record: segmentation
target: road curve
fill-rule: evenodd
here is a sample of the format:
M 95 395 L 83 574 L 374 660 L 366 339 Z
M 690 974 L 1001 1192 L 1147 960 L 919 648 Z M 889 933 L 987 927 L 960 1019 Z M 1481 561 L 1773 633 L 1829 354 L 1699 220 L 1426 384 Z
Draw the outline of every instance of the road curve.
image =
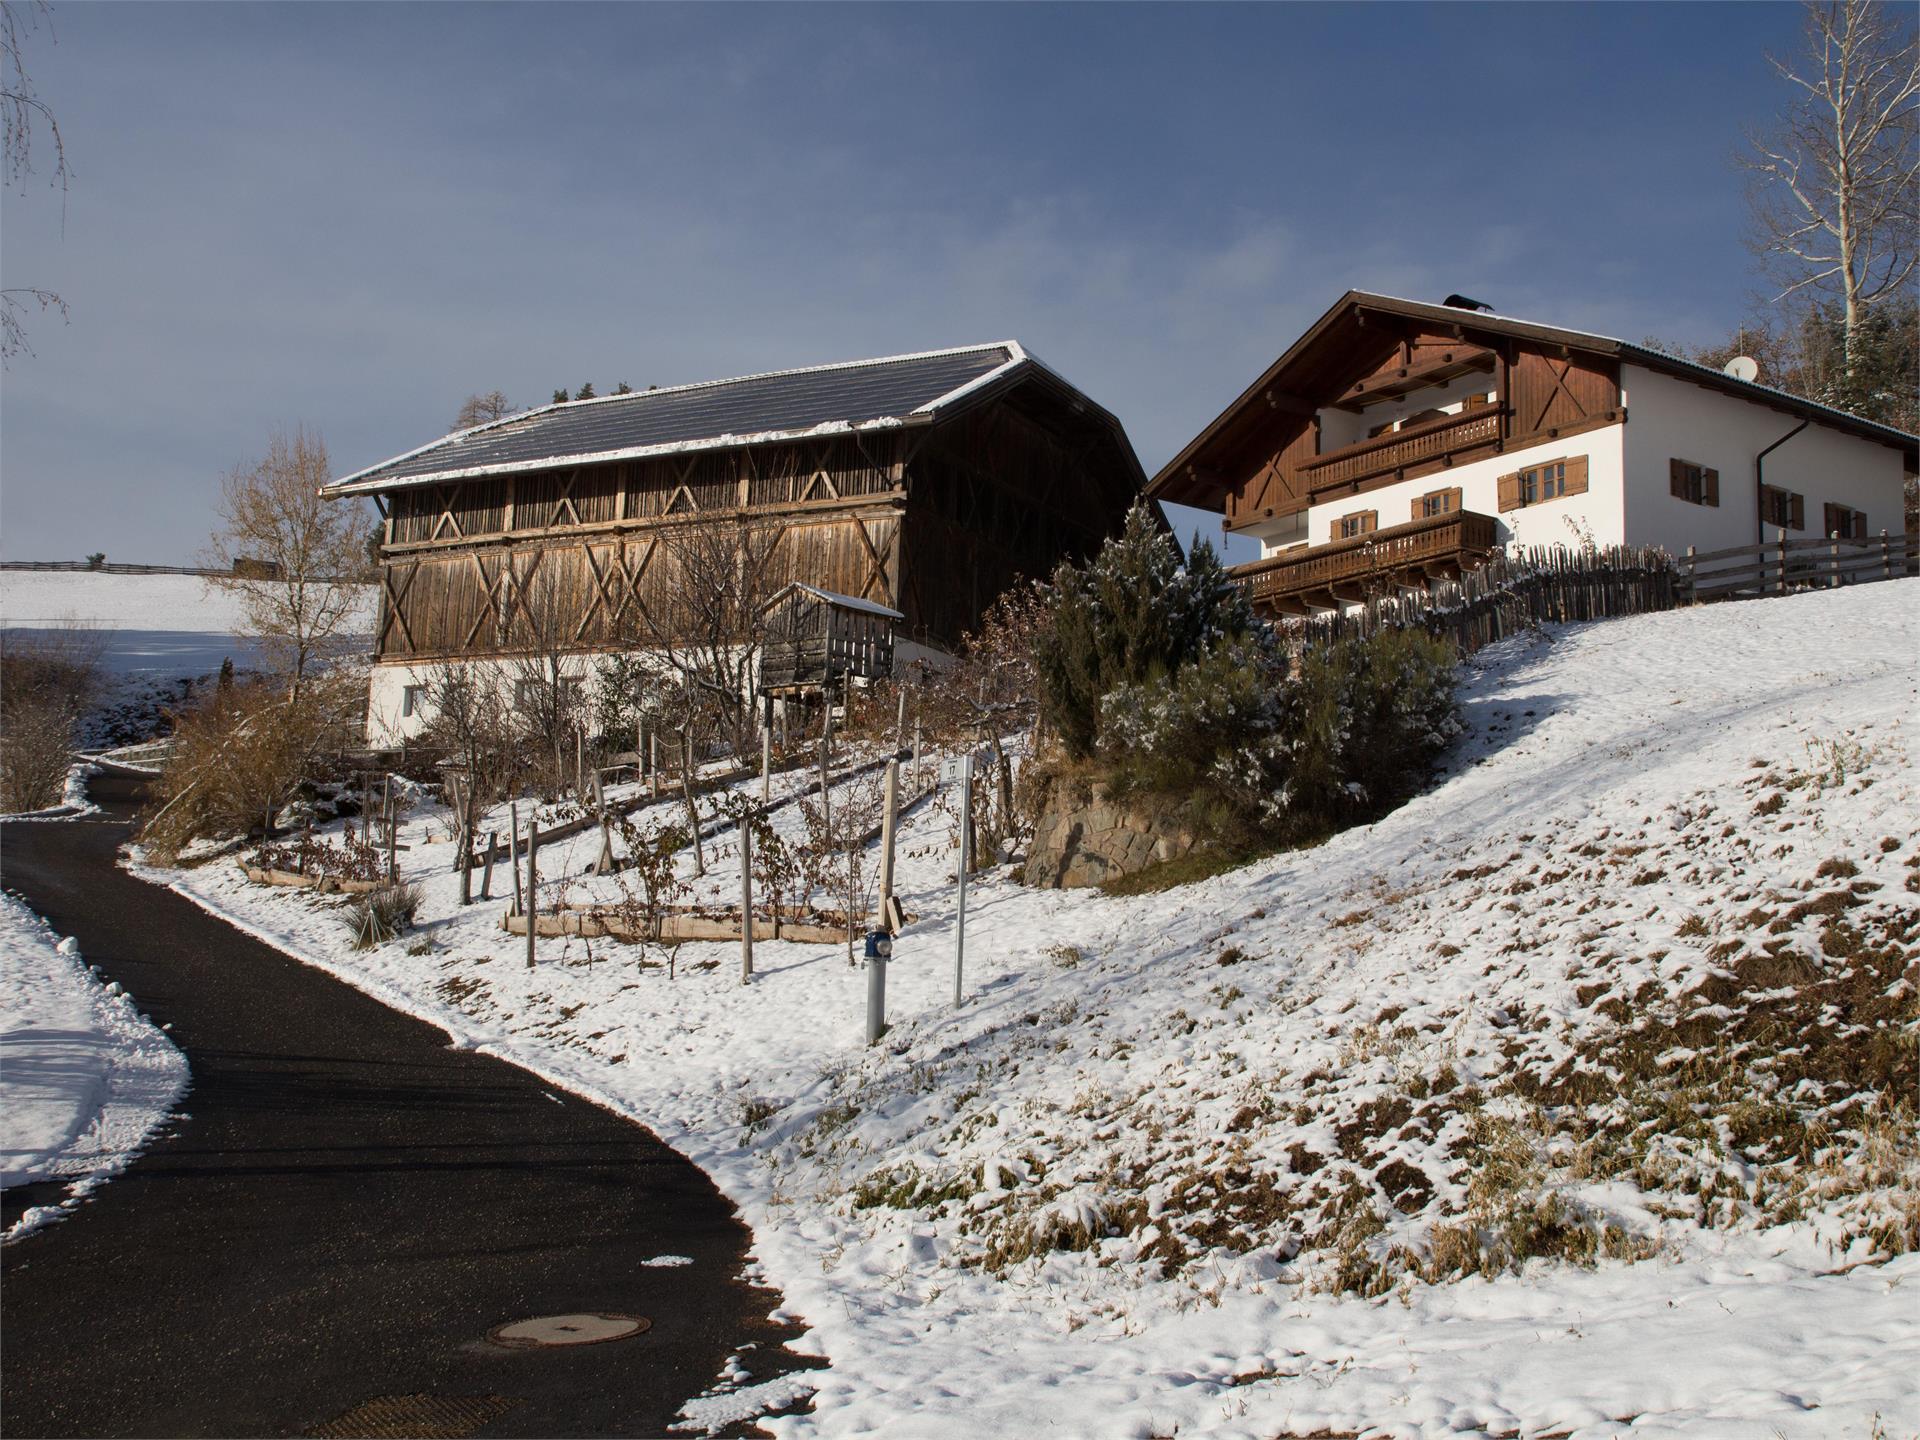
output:
M 750 1234 L 702 1172 L 640 1127 L 500 1061 L 449 1048 L 443 1032 L 394 1011 L 115 866 L 141 782 L 113 772 L 91 783 L 101 818 L 0 826 L 0 879 L 122 986 L 186 1053 L 192 1080 L 182 1111 L 139 1159 L 69 1217 L 2 1250 L 0 1408 L 8 1435 L 301 1435 L 382 1396 L 503 1397 L 515 1403 L 474 1435 L 658 1435 L 746 1342 L 756 1381 L 795 1364 L 766 1315 L 779 1296 L 739 1282 Z M 634 1339 L 566 1348 L 505 1350 L 485 1340 L 491 1327 L 525 1317 L 594 1310 L 646 1316 L 652 1328 Z M 691 1256 L 692 1266 L 647 1267 L 659 1255 Z

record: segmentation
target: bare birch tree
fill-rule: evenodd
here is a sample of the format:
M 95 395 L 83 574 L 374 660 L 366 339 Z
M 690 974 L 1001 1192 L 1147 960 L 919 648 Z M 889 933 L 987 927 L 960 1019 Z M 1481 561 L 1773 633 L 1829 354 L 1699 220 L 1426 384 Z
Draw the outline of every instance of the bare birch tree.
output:
M 1920 77 L 1911 9 L 1874 0 L 1808 3 L 1803 51 L 1791 59 L 1767 56 L 1776 71 L 1796 92 L 1779 126 L 1770 134 L 1749 136 L 1753 153 L 1742 160 L 1750 171 L 1755 245 L 1782 286 L 1778 299 L 1805 293 L 1833 297 L 1841 303 L 1848 377 L 1857 367 L 1857 343 L 1869 308 L 1906 286 L 1920 257 L 1915 198 L 1920 171 L 1915 128 L 1920 119 Z
M 360 503 L 324 501 L 318 491 L 332 476 L 324 440 L 301 427 L 290 436 L 276 430 L 263 459 L 236 467 L 223 478 L 216 511 L 221 524 L 210 540 L 210 557 L 224 573 L 209 578 L 209 584 L 239 598 L 248 632 L 260 640 L 269 661 L 287 678 L 289 698 L 297 699 L 314 661 L 345 636 L 360 617 L 371 575 L 366 546 L 366 520 Z
M 52 40 L 51 7 L 43 0 L 27 6 L 10 0 L 0 4 L 0 127 L 4 132 L 5 185 L 25 192 L 27 179 L 33 172 L 33 139 L 36 126 L 44 127 L 53 157 L 49 180 L 66 195 L 69 173 L 61 130 L 50 108 L 39 98 L 23 59 L 23 41 L 46 18 Z M 56 310 L 65 318 L 69 307 L 56 292 L 36 287 L 0 288 L 0 363 L 9 361 L 16 353 L 31 353 L 26 340 L 26 321 L 30 314 Z

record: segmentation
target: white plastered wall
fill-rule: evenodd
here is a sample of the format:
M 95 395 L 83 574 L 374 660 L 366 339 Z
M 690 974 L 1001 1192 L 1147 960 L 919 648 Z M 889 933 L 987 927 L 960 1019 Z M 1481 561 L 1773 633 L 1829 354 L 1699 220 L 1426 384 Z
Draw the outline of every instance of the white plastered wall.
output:
M 1598 544 L 1620 543 L 1623 537 L 1623 426 L 1613 425 L 1472 462 L 1310 507 L 1308 518 L 1308 543 L 1317 547 L 1331 542 L 1333 522 L 1340 517 L 1368 510 L 1377 511 L 1381 530 L 1411 521 L 1413 500 L 1433 491 L 1458 486 L 1462 491 L 1461 508 L 1492 516 L 1500 522 L 1499 542 L 1526 545 L 1579 545 L 1589 537 Z M 1588 492 L 1506 512 L 1498 510 L 1498 477 L 1533 465 L 1580 455 L 1588 457 Z
M 469 663 L 491 668 L 496 674 L 503 694 L 510 694 L 518 676 L 512 660 L 484 660 L 468 662 L 388 662 L 376 664 L 371 671 L 366 737 L 374 748 L 392 748 L 423 733 L 430 718 L 425 704 L 417 705 L 412 715 L 405 715 L 405 690 L 410 686 L 430 686 L 434 677 L 444 672 L 452 664 Z M 937 670 L 953 662 L 948 652 L 898 637 L 895 642 L 896 675 L 911 662 L 924 661 Z M 599 672 L 613 652 L 568 655 L 562 662 L 562 675 L 578 678 L 592 690 Z
M 1782 538 L 1776 525 L 1757 532 L 1756 455 L 1800 423 L 1791 414 L 1637 366 L 1625 365 L 1621 374 L 1629 420 L 1626 426 L 1626 540 L 1635 545 L 1659 545 L 1678 555 L 1691 545 L 1704 552 Z M 1804 496 L 1805 530 L 1787 532 L 1786 539 L 1820 539 L 1825 504 L 1834 502 L 1867 514 L 1869 535 L 1904 533 L 1902 486 L 1906 467 L 1901 451 L 1815 421 L 1765 457 L 1765 482 Z M 1718 470 L 1719 506 L 1701 506 L 1671 496 L 1670 462 L 1675 457 Z

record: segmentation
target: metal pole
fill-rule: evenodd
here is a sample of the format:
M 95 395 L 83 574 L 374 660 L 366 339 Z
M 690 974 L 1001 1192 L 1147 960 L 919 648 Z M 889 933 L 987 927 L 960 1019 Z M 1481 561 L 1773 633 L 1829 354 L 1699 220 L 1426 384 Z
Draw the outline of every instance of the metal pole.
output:
M 752 842 L 751 817 L 743 815 L 739 823 L 739 845 L 741 868 L 742 920 L 741 959 L 741 984 L 749 983 L 753 974 L 753 926 L 752 903 Z
M 877 955 L 866 960 L 868 975 L 865 1038 L 867 1045 L 875 1044 L 885 1033 L 886 1026 L 884 1021 L 887 959 Z
M 537 925 L 537 822 L 530 816 L 527 836 L 525 893 L 526 901 L 524 909 L 527 924 L 526 935 L 526 968 L 535 968 L 535 944 Z
M 970 860 L 968 841 L 971 827 L 970 823 L 973 774 L 973 757 L 970 751 L 962 758 L 961 799 L 963 817 L 961 826 L 957 875 L 957 905 L 955 939 L 954 985 L 954 1004 L 956 1009 L 962 1002 L 965 932 L 967 877 Z

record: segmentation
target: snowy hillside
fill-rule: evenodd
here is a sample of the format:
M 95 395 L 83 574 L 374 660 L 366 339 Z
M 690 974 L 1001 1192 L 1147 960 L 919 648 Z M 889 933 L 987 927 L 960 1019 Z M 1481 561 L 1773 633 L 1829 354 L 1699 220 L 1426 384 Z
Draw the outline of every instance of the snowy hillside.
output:
M 154 875 L 398 1006 L 640 1118 L 710 1171 L 755 1230 L 759 1260 L 829 1360 L 810 1414 L 762 1421 L 780 1433 L 1155 1435 L 1483 1434 L 1789 1436 L 1909 1432 L 1919 1408 L 1920 1154 L 1914 1135 L 1920 869 L 1912 726 L 1920 664 L 1920 581 L 1554 629 L 1478 657 L 1463 688 L 1468 731 L 1435 788 L 1375 826 L 1155 897 L 1026 891 L 997 871 L 972 893 L 965 1007 L 952 1011 L 952 849 L 944 818 L 924 808 L 905 831 L 902 899 L 921 919 L 897 941 L 886 1044 L 859 1046 L 865 978 L 836 948 L 760 943 L 754 984 L 741 988 L 734 945 L 685 945 L 674 977 L 612 942 L 543 940 L 532 972 L 493 903 L 461 912 L 427 813 L 402 836 L 426 895 L 423 931 L 368 953 L 351 952 L 330 903 L 248 885 L 227 865 Z M 587 838 L 542 860 L 547 875 L 585 867 Z M 556 881 L 576 901 L 610 882 Z M 731 894 L 723 856 L 707 887 Z
M 239 669 L 251 666 L 255 652 L 252 642 L 243 638 L 245 628 L 238 598 L 192 575 L 123 575 L 89 572 L 0 571 L 0 627 L 40 634 L 76 624 L 104 637 L 103 667 L 111 674 L 166 679 L 197 676 L 217 671 L 224 658 L 232 657 Z M 373 624 L 374 591 L 368 587 L 364 611 L 350 649 L 364 649 Z

